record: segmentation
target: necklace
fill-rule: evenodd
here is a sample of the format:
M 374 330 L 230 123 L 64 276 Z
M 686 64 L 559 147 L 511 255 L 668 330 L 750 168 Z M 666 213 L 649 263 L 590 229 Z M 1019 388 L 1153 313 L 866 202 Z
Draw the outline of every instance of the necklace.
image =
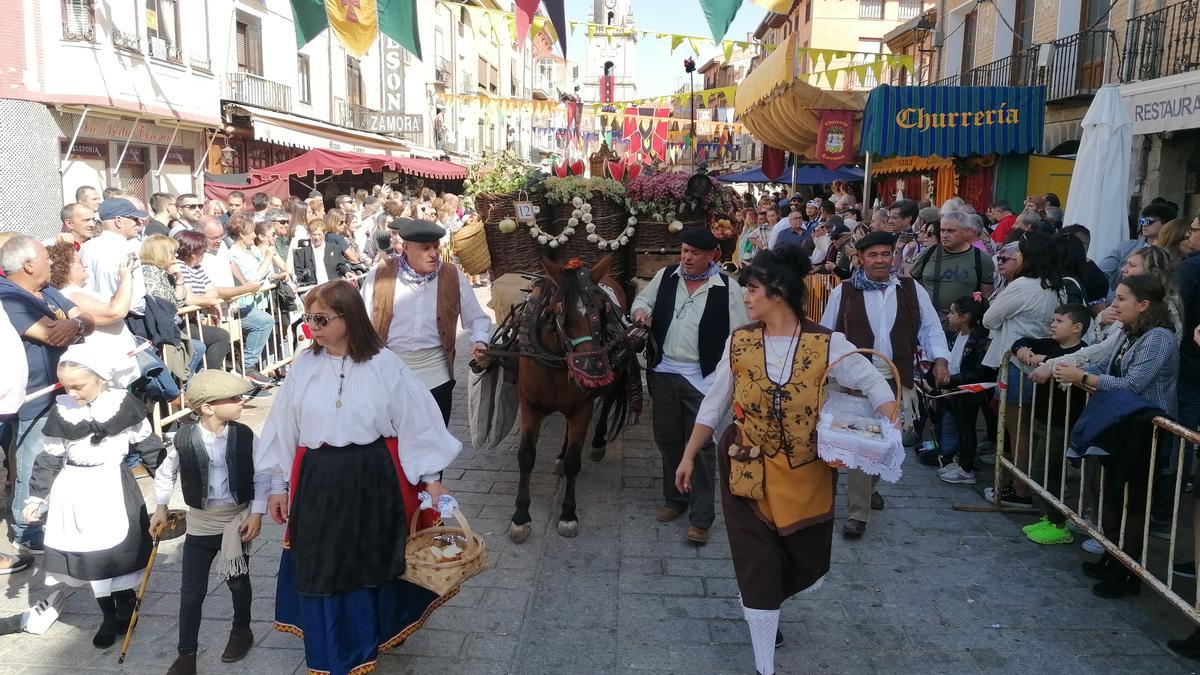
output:
M 335 407 L 340 409 L 342 406 L 342 397 L 345 381 L 346 356 L 341 357 L 341 368 L 339 374 L 339 379 Z
M 798 323 L 792 334 L 785 350 L 781 354 L 776 351 L 770 339 L 763 339 L 767 350 L 768 356 L 779 371 L 783 372 L 785 364 L 792 350 L 799 333 L 800 325 Z M 786 378 L 786 374 L 780 376 Z

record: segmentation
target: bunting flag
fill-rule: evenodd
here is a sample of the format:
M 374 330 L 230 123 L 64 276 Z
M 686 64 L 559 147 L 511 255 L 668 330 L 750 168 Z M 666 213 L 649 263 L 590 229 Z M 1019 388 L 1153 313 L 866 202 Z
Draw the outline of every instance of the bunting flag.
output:
M 794 0 L 749 0 L 754 4 L 772 13 L 779 14 L 787 14 L 793 4 Z
M 715 42 L 720 43 L 725 36 L 738 10 L 742 4 L 742 0 L 700 0 L 700 4 L 707 20 Z
M 515 0 L 515 40 L 518 44 L 523 43 L 525 38 L 529 31 L 533 16 L 537 10 L 541 0 Z
M 339 0 L 291 0 L 298 47 L 304 47 L 326 28 L 330 29 L 349 54 L 360 59 L 375 41 L 380 33 L 387 35 L 418 58 L 422 58 L 416 9 L 416 0 L 354 0 L 350 2 Z
M 561 48 L 563 57 L 566 58 L 567 54 L 567 28 L 565 16 L 564 0 L 543 0 L 545 9 L 553 27 Z

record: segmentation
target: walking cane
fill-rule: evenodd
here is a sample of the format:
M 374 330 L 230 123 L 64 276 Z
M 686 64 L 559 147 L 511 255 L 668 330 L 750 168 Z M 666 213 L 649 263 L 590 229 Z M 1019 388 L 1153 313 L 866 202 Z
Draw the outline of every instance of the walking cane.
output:
M 153 544 L 142 580 L 137 594 L 127 630 L 118 659 L 119 665 L 124 663 L 126 654 L 130 646 L 137 623 L 141 604 L 147 589 L 149 579 L 156 557 L 162 531 L 165 527 L 161 525 L 154 534 Z

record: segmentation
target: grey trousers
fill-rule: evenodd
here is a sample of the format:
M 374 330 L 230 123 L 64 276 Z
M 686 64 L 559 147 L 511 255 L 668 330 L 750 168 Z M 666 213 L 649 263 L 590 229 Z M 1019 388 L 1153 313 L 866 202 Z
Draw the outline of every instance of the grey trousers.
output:
M 675 474 L 692 431 L 703 396 L 681 375 L 652 372 L 648 374 L 651 379 L 653 411 L 652 420 L 654 440 L 662 457 L 663 492 L 666 502 L 689 512 L 690 525 L 710 529 L 715 517 L 715 446 L 710 437 L 698 453 L 692 478 L 692 491 L 688 494 L 682 494 L 675 487 Z
M 847 519 L 859 520 L 864 523 L 869 522 L 871 511 L 870 505 L 871 497 L 875 490 L 879 477 L 869 475 L 860 470 L 850 468 L 847 472 Z

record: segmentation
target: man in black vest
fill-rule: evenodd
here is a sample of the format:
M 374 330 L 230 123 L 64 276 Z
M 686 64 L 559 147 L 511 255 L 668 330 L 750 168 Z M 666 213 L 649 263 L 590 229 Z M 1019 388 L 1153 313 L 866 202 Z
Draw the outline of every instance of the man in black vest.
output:
M 185 396 L 200 422 L 182 426 L 174 438 L 174 445 L 155 475 L 155 496 L 158 507 L 150 523 L 151 534 L 166 523 L 167 510 L 177 474 L 188 509 L 187 533 L 183 548 L 178 655 L 168 675 L 194 675 L 202 607 L 208 588 L 208 578 L 215 558 L 218 576 L 225 578 L 232 594 L 233 627 L 221 660 L 228 663 L 242 659 L 255 642 L 250 627 L 252 593 L 245 545 L 258 536 L 271 486 L 271 474 L 255 471 L 253 460 L 254 434 L 250 428 L 234 420 L 241 416 L 243 396 L 255 388 L 251 382 L 225 371 L 207 370 L 192 376 Z
M 669 523 L 690 509 L 689 541 L 701 545 L 707 542 L 709 529 L 715 517 L 715 448 L 711 440 L 700 452 L 691 492 L 683 495 L 674 488 L 674 475 L 695 422 L 696 415 L 732 330 L 748 322 L 740 285 L 719 270 L 720 249 L 717 239 L 705 228 L 688 228 L 682 234 L 680 263 L 660 270 L 632 304 L 633 321 L 644 324 L 649 317 L 651 331 L 659 347 L 648 374 L 652 398 L 654 440 L 662 456 L 664 504 L 657 512 L 657 520 Z

